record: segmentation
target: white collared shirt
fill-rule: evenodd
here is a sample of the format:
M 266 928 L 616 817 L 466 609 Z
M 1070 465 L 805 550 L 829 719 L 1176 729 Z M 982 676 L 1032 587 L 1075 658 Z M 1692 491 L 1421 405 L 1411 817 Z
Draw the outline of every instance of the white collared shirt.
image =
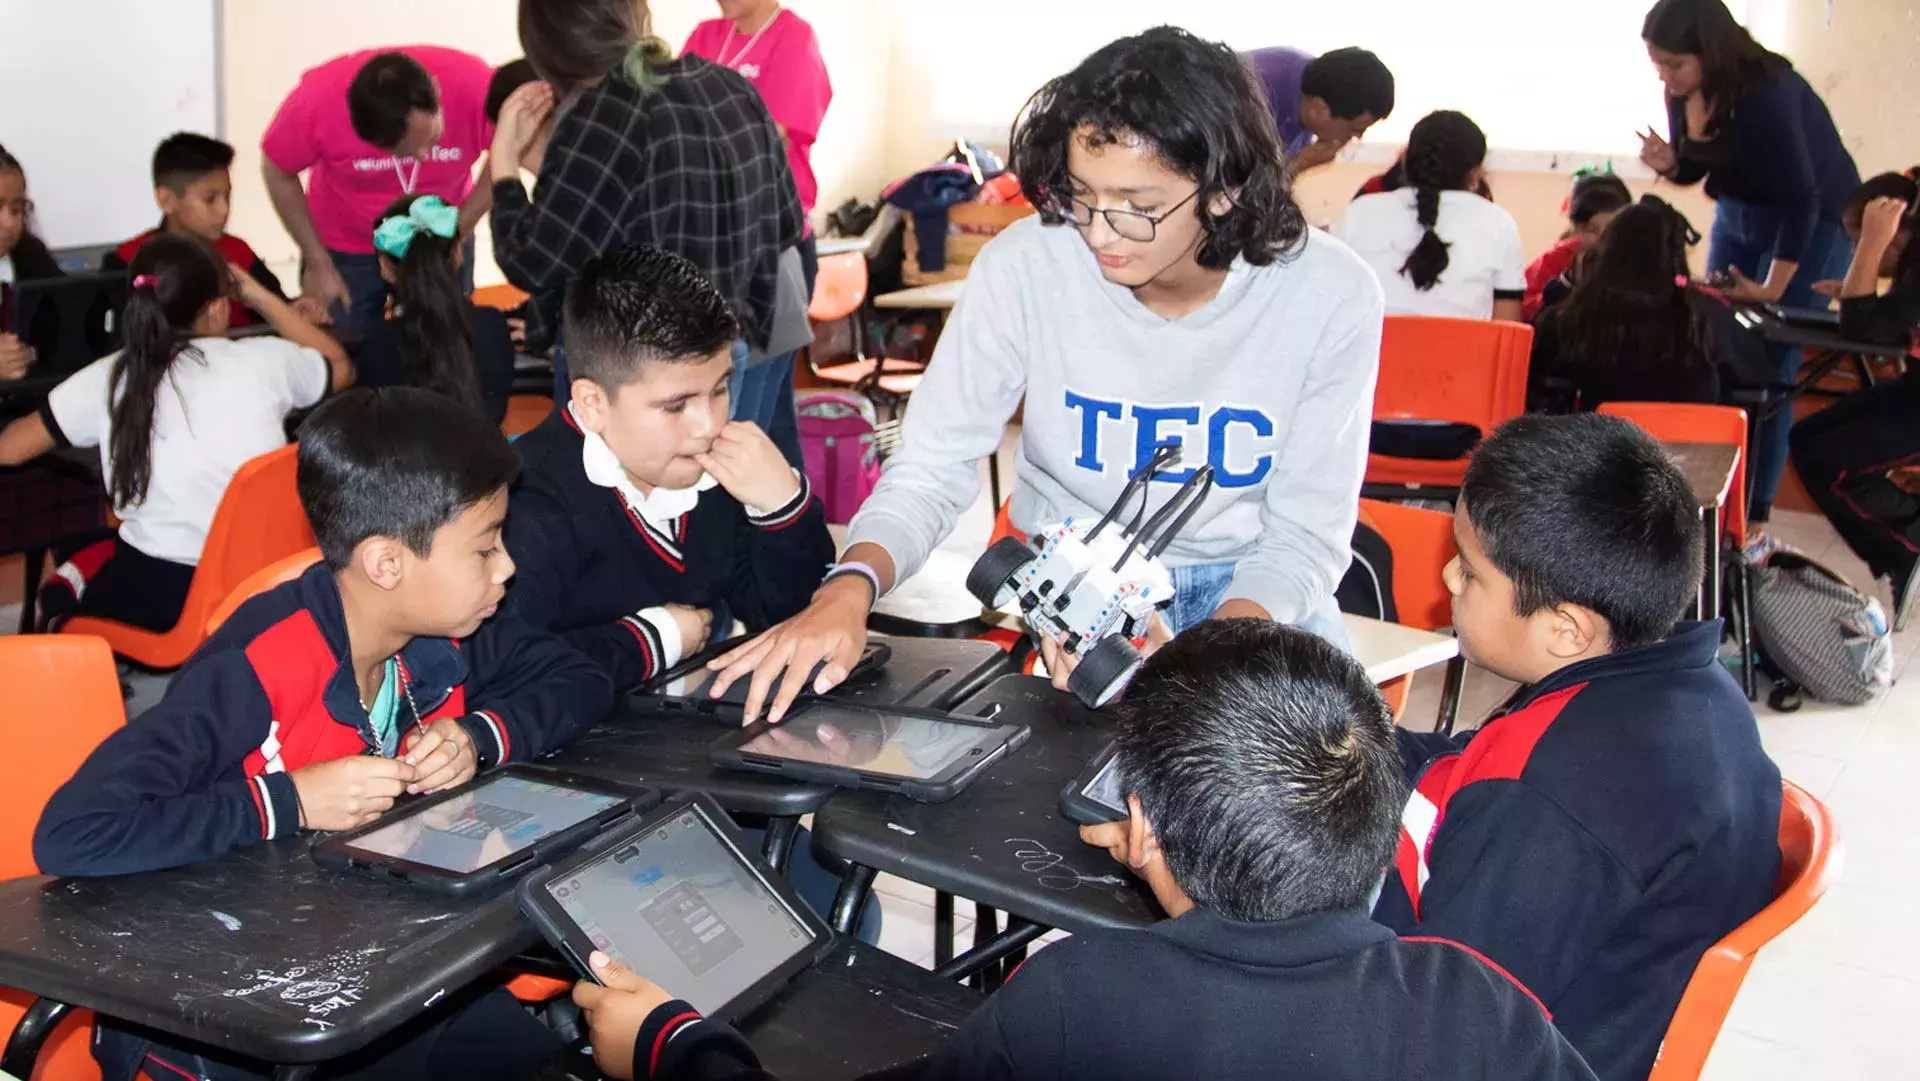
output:
M 673 522 L 691 511 L 698 503 L 700 494 L 716 486 L 719 481 L 705 472 L 692 487 L 677 489 L 656 488 L 644 496 L 634 484 L 615 454 L 600 435 L 582 426 L 570 402 L 567 407 L 583 437 L 582 463 L 586 476 L 593 484 L 617 490 L 631 509 L 652 527 L 670 533 Z

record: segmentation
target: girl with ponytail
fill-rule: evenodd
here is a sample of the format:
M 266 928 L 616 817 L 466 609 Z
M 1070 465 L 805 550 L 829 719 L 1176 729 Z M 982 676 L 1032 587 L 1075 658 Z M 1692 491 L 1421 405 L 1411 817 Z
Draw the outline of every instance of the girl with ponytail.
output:
M 359 384 L 371 387 L 409 385 L 432 390 L 479 410 L 496 422 L 504 418 L 512 380 L 514 348 L 504 312 L 472 304 L 466 297 L 459 274 L 464 251 L 457 229 L 458 209 L 431 195 L 410 195 L 395 201 L 378 217 L 373 239 L 381 275 L 394 299 L 390 317 L 370 328 L 357 353 Z
M 285 444 L 284 417 L 353 380 L 353 368 L 342 347 L 244 272 L 238 272 L 199 239 L 170 235 L 157 238 L 140 250 L 129 267 L 130 287 L 122 318 L 125 347 L 79 371 L 54 388 L 37 414 L 16 420 L 0 433 L 0 465 L 17 465 L 57 446 L 100 446 L 103 474 L 114 510 L 123 521 L 116 534 L 87 538 L 62 550 L 55 576 L 41 592 L 40 611 L 50 626 L 73 614 L 97 615 L 163 633 L 177 621 L 216 507 L 232 475 L 245 461 Z M 280 337 L 226 338 L 234 289 L 240 300 L 265 317 Z
M 1904 629 L 1920 592 L 1920 361 L 1910 361 L 1903 377 L 1854 392 L 1792 427 L 1790 441 L 1792 463 L 1808 491 L 1844 539 L 1876 577 L 1889 579 L 1896 629 Z M 1908 344 L 1910 353 L 1920 357 L 1920 245 L 1914 242 L 1920 226 L 1920 168 L 1872 177 L 1848 197 L 1840 214 L 1846 231 L 1857 243 L 1845 279 L 1836 284 L 1842 336 L 1855 340 Z M 1892 279 L 1884 294 L 1879 290 L 1882 278 Z
M 1519 320 L 1524 293 L 1526 264 L 1516 224 L 1509 213 L 1475 193 L 1485 181 L 1486 137 L 1472 120 L 1457 111 L 1439 111 L 1422 118 L 1412 130 L 1404 158 L 1406 186 L 1394 191 L 1360 197 L 1352 203 L 1331 231 L 1373 267 L 1385 291 L 1387 313 Z

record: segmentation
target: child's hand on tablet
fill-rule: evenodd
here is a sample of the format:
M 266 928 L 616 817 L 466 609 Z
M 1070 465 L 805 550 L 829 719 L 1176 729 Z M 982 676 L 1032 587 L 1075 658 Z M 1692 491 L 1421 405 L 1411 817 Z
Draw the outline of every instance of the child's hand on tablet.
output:
M 416 779 L 406 788 L 409 794 L 430 793 L 457 786 L 473 778 L 477 770 L 477 754 L 467 731 L 453 718 L 440 718 L 412 731 L 402 749 L 402 760 L 416 770 Z
M 576 983 L 572 995 L 574 1003 L 584 1012 L 590 1029 L 590 1040 L 596 1064 L 611 1078 L 633 1079 L 635 1044 L 639 1031 L 654 1010 L 672 1000 L 669 993 L 597 950 L 590 955 L 589 962 L 595 976 L 604 986 L 585 981 Z
M 769 514 L 783 507 L 797 495 L 801 485 L 790 464 L 762 430 L 752 422 L 732 421 L 723 427 L 705 454 L 695 455 L 695 460 L 733 497 L 753 512 Z
M 391 809 L 397 797 L 407 791 L 416 776 L 415 768 L 403 760 L 363 755 L 339 758 L 302 767 L 290 773 L 301 806 L 301 828 L 314 830 L 335 831 L 358 828 Z
M 1092 846 L 1106 849 L 1115 861 L 1123 864 L 1127 864 L 1127 837 L 1128 821 L 1115 821 L 1091 825 L 1079 826 L 1079 833 L 1083 842 Z

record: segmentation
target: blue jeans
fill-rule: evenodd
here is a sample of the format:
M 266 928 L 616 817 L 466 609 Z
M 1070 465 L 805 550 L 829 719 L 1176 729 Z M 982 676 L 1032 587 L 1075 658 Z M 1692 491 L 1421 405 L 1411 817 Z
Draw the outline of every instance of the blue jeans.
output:
M 1709 267 L 1713 272 L 1735 267 L 1755 281 L 1764 280 L 1773 260 L 1779 217 L 1772 209 L 1722 197 L 1718 202 L 1710 236 Z M 1798 264 L 1798 268 L 1780 302 L 1783 306 L 1825 307 L 1825 300 L 1813 292 L 1812 285 L 1819 280 L 1844 278 L 1852 250 L 1839 221 L 1820 221 Z M 1748 516 L 1755 523 L 1767 521 L 1788 457 L 1788 441 L 1793 419 L 1793 409 L 1782 408 L 1762 424 L 1749 476 L 1751 493 Z M 1803 348 L 1784 344 L 1775 349 L 1778 379 L 1783 387 L 1794 383 L 1804 359 Z
M 332 313 L 336 324 L 361 335 L 385 317 L 388 294 L 387 284 L 381 275 L 377 253 L 349 253 L 329 250 L 329 254 L 350 294 L 350 306 L 343 308 L 336 304 Z M 475 249 L 473 237 L 468 237 L 464 243 L 461 277 L 463 291 L 470 295 L 474 289 L 474 269 Z
M 768 359 L 751 367 L 746 365 L 747 345 L 743 340 L 736 343 L 733 354 L 734 368 L 731 386 L 731 419 L 752 421 L 764 431 L 793 467 L 805 469 L 799 440 L 793 389 L 795 354 L 789 353 Z
M 1178 566 L 1171 568 L 1175 591 L 1175 597 L 1167 613 L 1170 627 L 1176 634 L 1210 617 L 1224 601 L 1237 564 L 1229 562 Z M 1352 649 L 1335 598 L 1330 594 L 1296 626 L 1316 634 L 1348 652 Z

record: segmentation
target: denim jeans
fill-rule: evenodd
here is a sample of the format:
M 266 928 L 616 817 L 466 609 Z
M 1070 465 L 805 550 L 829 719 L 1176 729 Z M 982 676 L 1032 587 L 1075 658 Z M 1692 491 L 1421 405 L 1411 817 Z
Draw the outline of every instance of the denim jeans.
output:
M 1170 628 L 1177 634 L 1211 616 L 1224 601 L 1236 567 L 1234 562 L 1176 566 L 1171 568 L 1176 593 L 1168 614 Z M 1317 634 L 1348 652 L 1352 649 L 1335 598 L 1329 593 L 1316 608 L 1296 625 Z
M 333 311 L 335 323 L 361 334 L 385 317 L 388 294 L 387 284 L 381 275 L 377 253 L 349 253 L 329 250 L 329 254 L 350 294 L 350 306 L 343 308 L 336 304 Z M 461 278 L 463 292 L 470 295 L 474 289 L 475 242 L 471 236 L 464 242 Z
M 804 462 L 799 441 L 793 386 L 795 354 L 789 353 L 768 359 L 750 367 L 746 365 L 747 345 L 741 340 L 734 347 L 734 371 L 731 386 L 731 419 L 752 421 L 765 431 L 791 465 L 804 470 Z
M 1713 272 L 1735 267 L 1757 282 L 1765 278 L 1773 260 L 1779 217 L 1772 209 L 1722 197 L 1717 204 L 1710 240 L 1708 263 Z M 1795 274 L 1779 303 L 1796 307 L 1824 307 L 1826 302 L 1811 290 L 1815 281 L 1844 278 L 1852 250 L 1840 222 L 1821 220 L 1803 253 Z M 1784 407 L 1762 424 L 1750 474 L 1749 520 L 1766 522 L 1786 464 L 1794 410 Z M 1799 346 L 1781 345 L 1774 350 L 1779 382 L 1785 387 L 1795 382 L 1805 353 Z

